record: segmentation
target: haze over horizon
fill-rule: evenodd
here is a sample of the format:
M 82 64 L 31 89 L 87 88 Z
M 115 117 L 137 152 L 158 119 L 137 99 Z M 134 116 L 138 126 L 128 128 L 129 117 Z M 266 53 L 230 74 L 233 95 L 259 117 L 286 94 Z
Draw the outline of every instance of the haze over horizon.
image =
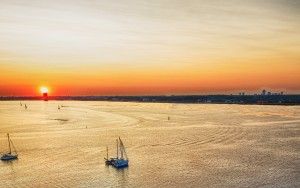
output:
M 41 1 L 30 0 L 26 1 L 0 0 L 0 95 L 32 96 L 39 95 L 39 87 L 44 86 L 48 87 L 50 95 L 143 95 L 229 93 L 241 91 L 248 92 L 257 92 L 264 88 L 277 92 L 300 93 L 300 1 L 286 0 L 268 0 L 264 1 L 254 0 L 249 1 L 237 0 L 222 1 L 216 0 L 209 1 L 199 0 L 178 1 L 162 0 L 140 1 L 136 0 L 112 1 Z

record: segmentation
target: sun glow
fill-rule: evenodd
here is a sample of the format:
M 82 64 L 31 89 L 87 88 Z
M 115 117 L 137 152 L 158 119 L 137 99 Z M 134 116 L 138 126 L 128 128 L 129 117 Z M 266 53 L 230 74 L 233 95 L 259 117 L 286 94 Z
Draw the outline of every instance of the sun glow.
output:
M 49 92 L 48 88 L 43 86 L 44 87 L 40 87 L 40 91 L 42 94 L 47 93 Z

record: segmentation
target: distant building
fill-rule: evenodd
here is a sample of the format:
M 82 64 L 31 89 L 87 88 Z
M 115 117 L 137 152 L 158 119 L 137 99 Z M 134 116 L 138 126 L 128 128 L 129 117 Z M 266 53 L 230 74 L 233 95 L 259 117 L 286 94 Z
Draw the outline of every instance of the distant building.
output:
M 262 91 L 261 95 L 266 95 L 267 91 L 265 89 L 263 90 Z

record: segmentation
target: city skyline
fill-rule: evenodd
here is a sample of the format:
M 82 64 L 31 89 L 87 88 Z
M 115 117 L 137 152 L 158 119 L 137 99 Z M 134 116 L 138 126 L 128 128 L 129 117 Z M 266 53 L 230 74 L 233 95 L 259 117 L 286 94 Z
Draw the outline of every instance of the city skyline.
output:
M 223 93 L 228 94 L 241 92 L 256 93 L 263 89 L 287 93 L 300 93 L 300 21 L 300 3 L 296 1 L 271 0 L 262 2 L 255 0 L 245 2 L 236 0 L 224 1 L 135 1 L 79 1 L 69 1 L 1 1 L 0 12 L 0 96 L 33 96 L 40 95 L 39 88 L 43 86 L 49 88 L 49 94 L 58 96 L 71 95 L 158 95 L 181 94 L 214 94 Z

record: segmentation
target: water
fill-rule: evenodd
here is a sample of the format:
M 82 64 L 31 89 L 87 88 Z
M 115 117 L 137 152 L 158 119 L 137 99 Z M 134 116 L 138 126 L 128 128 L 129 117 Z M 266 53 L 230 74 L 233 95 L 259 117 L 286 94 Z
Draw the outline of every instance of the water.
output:
M 118 102 L 42 101 L 22 101 L 28 105 L 27 110 L 16 101 L 2 102 L 0 104 L 0 152 L 5 152 L 7 148 L 6 133 L 9 132 L 19 154 L 19 159 L 11 162 L 0 162 L 0 187 L 300 187 L 299 161 L 300 153 L 299 143 L 300 139 L 300 106 L 277 106 L 193 104 L 124 103 Z M 123 139 L 130 161 L 128 169 L 119 170 L 105 166 L 103 159 L 106 155 L 106 146 L 109 146 L 109 156 L 115 155 L 115 139 L 119 136 Z M 58 110 L 57 105 L 65 106 Z

